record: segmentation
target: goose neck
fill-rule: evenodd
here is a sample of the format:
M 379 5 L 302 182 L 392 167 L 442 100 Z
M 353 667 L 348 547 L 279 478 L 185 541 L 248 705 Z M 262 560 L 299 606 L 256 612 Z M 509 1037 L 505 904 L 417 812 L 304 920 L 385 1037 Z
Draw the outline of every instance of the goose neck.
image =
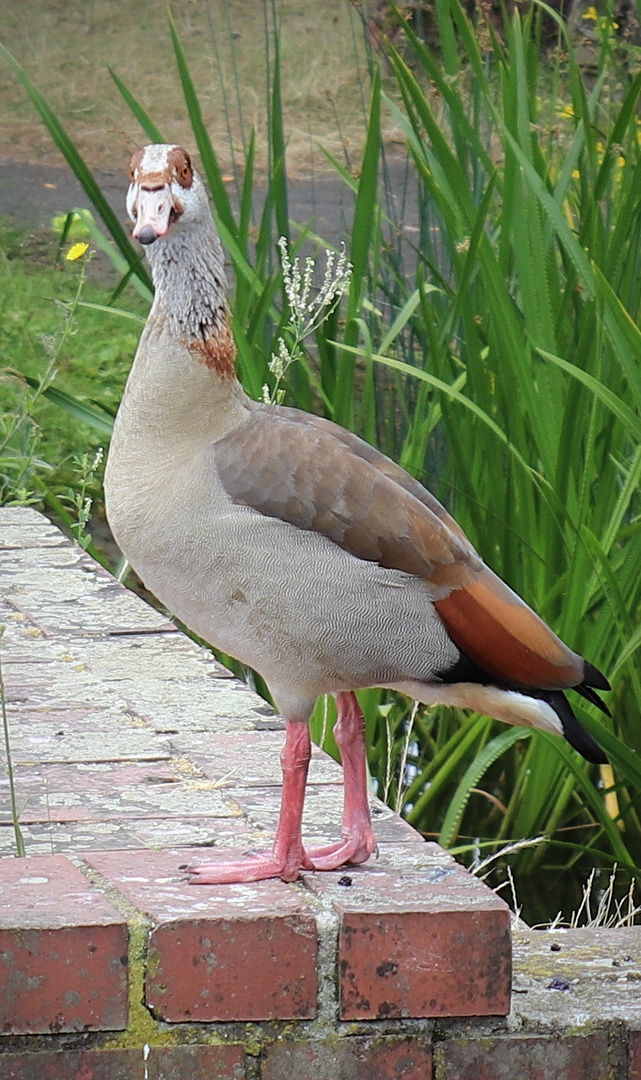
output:
M 226 301 L 226 282 L 223 251 L 212 221 L 206 224 L 201 223 L 198 229 L 186 226 L 156 241 L 147 251 L 155 289 L 155 296 L 150 319 L 163 322 L 172 336 L 182 342 L 208 366 L 221 376 L 234 376 L 235 348 L 231 332 Z

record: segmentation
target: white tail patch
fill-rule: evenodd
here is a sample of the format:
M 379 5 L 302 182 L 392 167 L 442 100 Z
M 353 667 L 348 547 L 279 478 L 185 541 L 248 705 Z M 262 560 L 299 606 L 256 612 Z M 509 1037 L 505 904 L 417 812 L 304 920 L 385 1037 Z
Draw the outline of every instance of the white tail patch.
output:
M 548 702 L 530 696 L 526 693 L 473 683 L 431 684 L 416 682 L 395 683 L 393 688 L 426 704 L 438 704 L 474 710 L 509 724 L 537 728 L 558 735 L 563 735 L 562 722 Z

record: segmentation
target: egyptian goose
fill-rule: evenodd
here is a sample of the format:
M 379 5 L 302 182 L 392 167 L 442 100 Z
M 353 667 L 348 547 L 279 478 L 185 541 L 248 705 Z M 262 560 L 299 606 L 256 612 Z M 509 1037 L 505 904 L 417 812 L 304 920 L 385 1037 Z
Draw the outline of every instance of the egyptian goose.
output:
M 372 686 L 391 687 L 419 700 L 476 710 L 508 723 L 530 726 L 564 736 L 590 762 L 603 763 L 608 759 L 575 717 L 563 691 L 571 687 L 607 712 L 594 689 L 610 689 L 605 676 L 564 644 L 527 605 L 485 565 L 454 520 L 426 489 L 380 452 L 332 422 L 289 408 L 263 404 L 248 398 L 234 374 L 235 349 L 226 308 L 224 258 L 203 185 L 186 151 L 176 145 L 150 145 L 133 155 L 127 205 L 135 238 L 145 245 L 155 286 L 155 299 L 138 348 L 115 423 L 105 478 L 107 515 L 117 543 L 149 589 L 197 635 L 261 673 L 286 721 L 281 812 L 272 852 L 194 867 L 194 883 L 229 883 L 275 877 L 291 882 L 304 870 L 322 870 L 364 862 L 376 849 L 368 803 L 363 717 L 353 690 Z M 339 706 L 335 734 L 344 766 L 344 814 L 341 840 L 320 850 L 305 850 L 300 833 L 310 745 L 308 720 L 318 695 L 333 693 Z

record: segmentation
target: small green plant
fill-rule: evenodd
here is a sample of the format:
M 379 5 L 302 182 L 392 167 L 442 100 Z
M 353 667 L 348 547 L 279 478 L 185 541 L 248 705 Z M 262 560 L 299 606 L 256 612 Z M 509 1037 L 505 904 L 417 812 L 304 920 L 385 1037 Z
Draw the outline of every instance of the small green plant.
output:
M 47 361 L 42 371 L 31 385 L 23 378 L 23 374 L 15 368 L 0 369 L 0 384 L 6 392 L 7 405 L 0 413 L 0 504 L 13 505 L 29 505 L 39 500 L 34 477 L 37 471 L 49 469 L 48 464 L 37 455 L 41 432 L 34 416 L 40 401 L 52 385 L 56 374 L 56 358 L 49 353 L 50 340 L 46 339 L 43 343 L 47 352 Z
M 99 472 L 104 458 L 104 449 L 100 446 L 94 455 L 86 453 L 74 457 L 74 464 L 77 477 L 77 487 L 69 488 L 62 498 L 66 504 L 72 507 L 75 519 L 71 521 L 70 526 L 77 544 L 84 550 L 88 549 L 92 543 L 92 537 L 87 527 L 91 519 L 93 497 L 87 492 L 94 489 L 98 481 Z
M 19 813 L 16 795 L 7 708 L 2 666 L 2 647 L 6 626 L 0 625 L 0 709 L 2 716 L 5 756 L 5 766 L 8 777 L 9 784 L 11 812 L 16 848 L 16 855 L 23 858 L 26 854 L 24 842 L 19 823 Z
M 41 432 L 33 417 L 40 398 L 44 395 L 55 377 L 55 361 L 49 361 L 33 389 L 25 384 L 15 370 L 7 369 L 0 374 L 0 380 L 11 388 L 11 407 L 0 416 L 0 504 L 11 505 L 29 505 L 39 501 L 41 495 L 36 490 L 34 476 L 37 471 L 50 469 L 48 463 L 39 457 L 37 451 Z
M 57 301 L 56 305 L 62 318 L 62 325 L 52 332 L 40 334 L 40 344 L 46 358 L 44 366 L 35 378 L 14 367 L 7 367 L 0 371 L 0 376 L 8 392 L 9 407 L 0 417 L 0 504 L 26 505 L 41 501 L 44 485 L 42 474 L 51 471 L 52 466 L 37 454 L 43 436 L 36 415 L 44 399 L 54 393 L 54 383 L 71 337 L 77 333 L 78 327 L 76 318 L 86 280 L 85 258 L 89 245 L 76 243 L 70 250 L 66 258 L 83 260 L 74 295 L 69 302 Z

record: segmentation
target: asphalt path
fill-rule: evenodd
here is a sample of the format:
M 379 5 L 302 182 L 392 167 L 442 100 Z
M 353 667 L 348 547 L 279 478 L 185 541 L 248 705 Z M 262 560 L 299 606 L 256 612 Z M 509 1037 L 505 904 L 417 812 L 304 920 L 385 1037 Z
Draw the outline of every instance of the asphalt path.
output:
M 49 227 L 54 216 L 82 207 L 93 209 L 89 199 L 71 171 L 64 166 L 16 163 L 6 160 L 0 162 L 0 217 L 8 218 L 24 228 L 40 229 Z M 354 194 L 339 176 L 325 175 L 306 180 L 290 182 L 288 188 L 289 214 L 292 222 L 310 227 L 312 231 L 332 245 L 349 238 L 354 205 Z M 401 158 L 396 158 L 386 165 L 391 179 L 387 189 L 394 192 L 394 214 L 407 237 L 413 240 L 417 225 L 417 210 L 415 188 L 408 188 L 405 164 Z M 119 170 L 111 172 L 96 172 L 95 177 L 108 201 L 123 224 L 127 222 L 124 201 L 128 181 L 125 173 Z M 258 186 L 256 191 L 255 214 L 260 214 L 264 192 Z M 234 203 L 234 184 L 229 184 L 230 197 Z

